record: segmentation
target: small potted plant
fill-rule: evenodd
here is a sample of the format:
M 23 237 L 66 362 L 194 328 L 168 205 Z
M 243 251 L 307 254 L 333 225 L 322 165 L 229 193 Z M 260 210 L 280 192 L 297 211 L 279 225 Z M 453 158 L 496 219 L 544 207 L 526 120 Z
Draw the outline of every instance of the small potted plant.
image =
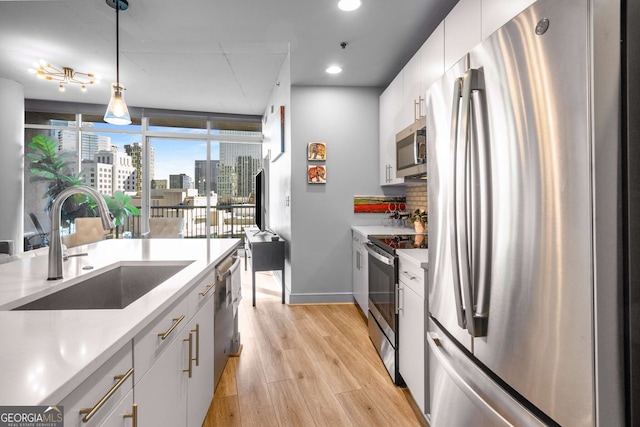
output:
M 410 219 L 414 224 L 415 229 L 417 233 L 425 233 L 425 225 L 428 220 L 428 216 L 427 212 L 418 208 L 414 211 L 410 217 Z

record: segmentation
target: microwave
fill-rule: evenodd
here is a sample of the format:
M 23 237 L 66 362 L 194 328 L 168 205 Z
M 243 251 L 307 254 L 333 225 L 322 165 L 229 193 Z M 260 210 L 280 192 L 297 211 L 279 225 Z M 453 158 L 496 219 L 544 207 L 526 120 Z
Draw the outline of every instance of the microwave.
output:
M 426 139 L 426 117 L 422 118 L 400 132 L 396 136 L 396 177 L 419 177 L 426 176 L 427 172 Z

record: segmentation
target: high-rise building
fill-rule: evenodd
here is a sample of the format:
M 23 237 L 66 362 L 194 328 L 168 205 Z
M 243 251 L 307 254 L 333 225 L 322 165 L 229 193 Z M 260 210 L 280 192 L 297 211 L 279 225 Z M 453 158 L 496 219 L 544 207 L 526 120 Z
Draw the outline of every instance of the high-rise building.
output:
M 260 144 L 254 144 L 227 142 L 220 141 L 220 161 L 218 181 L 217 187 L 218 199 L 220 203 L 229 203 L 242 202 L 248 200 L 250 194 L 255 192 L 254 183 L 254 176 L 260 170 L 262 162 L 262 148 Z M 221 139 L 225 138 L 221 134 Z
M 210 165 L 209 174 L 206 173 L 206 160 L 195 160 L 194 173 L 194 184 L 199 196 L 206 196 L 206 185 L 207 179 L 210 183 L 210 191 L 217 192 L 217 185 L 219 173 L 219 160 L 211 160 Z
M 126 144 L 124 147 L 126 153 L 130 156 L 132 160 L 132 164 L 136 171 L 136 175 L 140 178 L 137 183 L 136 190 L 137 194 L 141 194 L 142 188 L 142 183 L 143 153 L 143 149 L 142 144 L 137 142 L 132 144 Z M 153 147 L 149 147 L 150 165 L 150 180 L 154 179 L 155 151 Z
M 130 193 L 135 193 L 138 180 L 136 171 L 132 164 L 131 157 L 124 153 L 118 151 L 117 146 L 108 151 L 101 151 L 96 154 L 93 161 L 84 161 L 82 164 L 82 169 L 85 176 L 85 182 L 90 186 L 97 189 L 102 194 L 112 195 L 117 190 Z
M 169 181 L 170 189 L 187 189 L 191 188 L 191 178 L 185 174 L 169 175 Z
M 107 136 L 101 135 L 91 132 L 80 132 L 80 144 L 78 147 L 76 135 L 79 134 L 74 130 L 51 130 L 51 138 L 58 141 L 58 149 L 64 156 L 69 165 L 69 169 L 65 173 L 74 175 L 77 173 L 79 163 L 86 162 L 92 162 L 97 152 L 111 149 L 111 138 Z M 49 123 L 54 126 L 76 126 L 77 121 L 55 120 L 50 120 Z M 92 127 L 93 123 L 82 123 L 86 127 Z
M 152 179 L 151 182 L 151 188 L 152 190 L 159 189 L 166 189 L 168 188 L 168 184 L 166 179 Z
M 81 135 L 81 161 L 93 159 L 96 154 L 101 151 L 107 151 L 111 149 L 111 138 L 107 136 L 95 134 L 96 133 L 83 132 Z
M 88 160 L 93 161 L 95 155 L 100 151 L 111 150 L 111 138 L 107 136 L 85 131 L 80 133 L 80 161 Z M 75 130 L 53 130 L 53 137 L 59 141 L 59 150 L 75 153 L 77 159 L 77 143 L 76 136 L 77 134 Z M 51 120 L 49 124 L 57 126 L 76 126 L 76 121 Z M 93 123 L 83 123 L 83 127 L 93 127 Z

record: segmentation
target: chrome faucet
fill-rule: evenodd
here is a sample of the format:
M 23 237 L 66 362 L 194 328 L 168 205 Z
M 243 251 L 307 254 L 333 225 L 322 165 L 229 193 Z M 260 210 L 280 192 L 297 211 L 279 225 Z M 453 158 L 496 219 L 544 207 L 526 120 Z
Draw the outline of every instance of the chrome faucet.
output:
M 60 232 L 62 207 L 67 198 L 72 195 L 77 193 L 81 193 L 91 197 L 96 201 L 98 209 L 102 222 L 102 226 L 104 230 L 109 230 L 115 227 L 113 217 L 110 212 L 102 195 L 96 190 L 87 186 L 73 186 L 65 189 L 57 195 L 51 209 L 52 221 L 48 263 L 48 280 L 55 280 L 63 278 L 62 271 L 63 258 L 61 237 Z

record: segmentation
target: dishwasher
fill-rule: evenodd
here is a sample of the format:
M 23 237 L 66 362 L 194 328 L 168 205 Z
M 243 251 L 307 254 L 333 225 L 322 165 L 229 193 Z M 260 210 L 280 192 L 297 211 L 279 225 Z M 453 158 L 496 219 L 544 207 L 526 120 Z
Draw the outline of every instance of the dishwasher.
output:
M 227 362 L 230 356 L 238 354 L 240 350 L 240 334 L 238 330 L 238 310 L 241 297 L 241 286 L 240 259 L 235 252 L 217 265 L 215 273 L 216 277 L 214 300 L 214 387 L 217 387 Z

